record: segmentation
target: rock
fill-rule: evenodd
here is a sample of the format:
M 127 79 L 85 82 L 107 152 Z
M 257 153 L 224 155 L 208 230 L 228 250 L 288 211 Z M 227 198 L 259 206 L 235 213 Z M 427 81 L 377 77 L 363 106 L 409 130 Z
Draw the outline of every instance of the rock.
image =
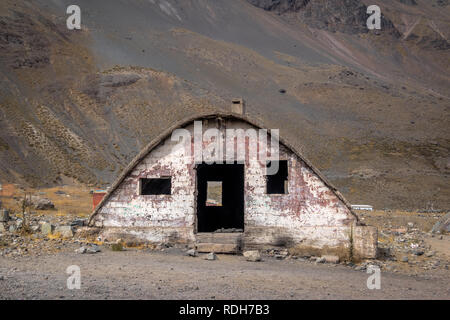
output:
M 285 257 L 287 257 L 289 254 L 288 250 L 283 250 L 279 252 L 279 254 Z
M 30 228 L 32 232 L 37 232 L 40 228 L 40 226 L 38 225 L 32 225 L 34 226 L 30 226 L 32 227 Z
M 0 223 L 0 233 L 4 233 L 6 230 L 6 229 L 3 223 Z
M 412 222 L 408 222 L 407 225 L 409 228 L 413 228 L 414 227 L 414 223 Z
M 429 251 L 425 253 L 426 257 L 431 257 L 435 255 L 435 252 L 433 251 Z
M 18 229 L 22 228 L 23 224 L 23 220 L 21 219 L 17 219 L 19 220 L 16 220 L 15 224 L 17 228 Z
M 82 227 L 86 225 L 86 219 L 77 219 L 73 221 L 72 220 L 71 225 L 73 227 Z
M 9 228 L 9 232 L 15 232 L 17 229 L 16 225 L 10 225 Z
M 75 250 L 76 253 L 81 254 L 85 254 L 87 252 L 87 248 L 83 246 L 81 247 L 80 248 Z
M 52 224 L 45 222 L 41 224 L 41 232 L 43 235 L 47 235 L 52 233 L 54 229 L 54 226 Z
M 401 262 L 403 262 L 407 263 L 409 260 L 407 256 L 403 256 L 401 259 Z
M 320 258 L 316 258 L 316 263 L 325 263 L 326 261 L 324 257 L 318 257 Z
M 55 209 L 55 207 L 54 205 L 49 199 L 45 198 L 37 198 L 33 197 L 32 201 L 36 210 L 50 210 Z
M 392 229 L 392 232 L 400 234 L 403 234 L 407 232 L 407 229 L 405 228 L 399 228 L 395 229 Z
M 93 254 L 100 252 L 101 252 L 101 251 L 100 247 L 94 244 L 94 245 L 91 246 L 87 248 L 86 253 Z
M 412 253 L 417 256 L 420 256 L 424 254 L 424 251 L 420 249 L 416 249 L 418 250 L 414 250 Z
M 438 221 L 433 227 L 431 231 L 433 233 L 441 233 L 445 232 L 450 233 L 450 212 L 449 212 Z
M 253 251 L 245 251 L 243 254 L 247 261 L 256 262 L 261 261 L 261 257 L 260 252 L 256 250 L 251 250 Z
M 195 249 L 191 249 L 187 251 L 186 250 L 186 254 L 189 256 L 193 257 L 197 257 L 197 251 Z
M 71 226 L 57 226 L 55 229 L 55 234 L 60 234 L 61 237 L 66 238 L 71 238 L 73 237 L 73 233 L 72 228 Z
M 85 245 L 75 250 L 75 253 L 82 254 L 87 254 L 85 253 L 92 254 L 93 254 L 101 251 L 99 247 L 96 245 Z
M 212 260 L 217 260 L 217 257 L 215 253 L 214 252 L 210 252 L 212 253 L 207 253 L 209 254 L 205 255 L 204 259 L 207 260 L 214 261 Z
M 0 222 L 8 222 L 9 218 L 10 219 L 8 210 L 4 209 L 0 209 Z
M 329 263 L 338 264 L 340 260 L 338 256 L 332 255 L 325 255 L 320 258 L 326 259 L 325 260 L 325 262 Z

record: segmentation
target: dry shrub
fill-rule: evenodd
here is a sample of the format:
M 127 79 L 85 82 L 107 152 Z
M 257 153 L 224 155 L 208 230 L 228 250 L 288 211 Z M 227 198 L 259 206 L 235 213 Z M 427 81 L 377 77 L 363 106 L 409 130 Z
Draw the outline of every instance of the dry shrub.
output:
M 120 241 L 119 243 L 112 244 L 111 248 L 113 252 L 114 251 L 123 251 L 123 245 Z

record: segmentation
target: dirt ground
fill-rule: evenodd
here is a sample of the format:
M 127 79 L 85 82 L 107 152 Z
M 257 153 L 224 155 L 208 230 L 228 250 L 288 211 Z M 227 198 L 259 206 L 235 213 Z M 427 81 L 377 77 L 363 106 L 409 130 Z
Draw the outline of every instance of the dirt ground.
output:
M 317 265 L 307 261 L 293 260 L 277 260 L 268 256 L 261 262 L 247 262 L 242 256 L 218 255 L 218 260 L 208 261 L 198 257 L 188 257 L 176 248 L 165 252 L 157 252 L 129 250 L 121 252 L 106 250 L 94 255 L 81 255 L 71 252 L 62 252 L 58 254 L 38 257 L 21 257 L 16 259 L 0 258 L 0 273 L 4 279 L 0 281 L 0 299 L 450 299 L 450 271 L 446 270 L 413 276 L 381 272 L 381 289 L 368 290 L 366 282 L 370 275 L 365 272 L 354 270 L 342 265 L 321 264 Z M 68 290 L 66 284 L 67 279 L 66 268 L 72 265 L 80 266 L 81 282 L 81 289 Z
M 379 255 L 378 259 L 356 262 L 342 261 L 338 264 L 317 263 L 315 256 L 296 257 L 288 254 L 280 258 L 279 252 L 263 252 L 263 262 L 249 262 L 241 255 L 218 255 L 218 260 L 210 261 L 204 260 L 203 256 L 191 257 L 186 255 L 186 248 L 159 246 L 125 247 L 124 251 L 112 251 L 111 245 L 82 235 L 79 228 L 73 227 L 74 235 L 64 239 L 56 234 L 42 234 L 40 227 L 43 222 L 58 226 L 69 226 L 76 220 L 85 220 L 92 208 L 92 200 L 88 190 L 72 187 L 62 187 L 35 191 L 34 193 L 50 199 L 57 209 L 45 211 L 33 210 L 28 214 L 31 231 L 25 234 L 15 227 L 12 232 L 9 227 L 19 225 L 21 217 L 16 203 L 23 191 L 11 189 L 3 194 L 4 204 L 11 209 L 11 221 L 4 224 L 4 231 L 0 233 L 0 299 L 212 299 L 446 299 L 450 299 L 450 235 L 432 234 L 429 230 L 446 212 L 436 213 L 389 211 L 357 212 L 362 222 L 376 226 L 379 232 Z M 72 290 L 67 289 L 67 267 L 76 265 L 80 268 L 81 288 Z M 367 286 L 367 280 L 371 275 L 366 272 L 369 265 L 377 265 L 381 271 L 381 288 L 370 290 Z M 101 251 L 93 254 L 82 254 L 74 252 L 81 247 L 98 245 Z

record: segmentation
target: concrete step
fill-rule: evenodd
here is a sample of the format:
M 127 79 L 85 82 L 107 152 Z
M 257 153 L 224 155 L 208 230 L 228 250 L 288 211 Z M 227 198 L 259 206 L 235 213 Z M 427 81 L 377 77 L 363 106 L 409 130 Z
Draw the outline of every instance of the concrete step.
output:
M 210 243 L 229 244 L 233 244 L 240 243 L 241 240 L 243 236 L 243 233 L 197 233 L 196 235 L 197 243 Z
M 243 233 L 197 233 L 196 238 L 197 239 L 196 244 L 198 252 L 204 252 L 227 253 L 236 253 L 240 252 L 241 248 L 241 240 L 243 236 Z
M 208 243 L 198 243 L 196 244 L 197 248 L 197 251 L 203 253 L 207 253 L 211 252 L 218 253 L 237 253 L 241 250 L 238 244 L 228 244 Z

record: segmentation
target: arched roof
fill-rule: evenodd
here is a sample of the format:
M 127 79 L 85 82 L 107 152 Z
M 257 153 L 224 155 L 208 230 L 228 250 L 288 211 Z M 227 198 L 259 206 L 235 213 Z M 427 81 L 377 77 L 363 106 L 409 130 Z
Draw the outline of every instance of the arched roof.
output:
M 170 137 L 173 131 L 179 128 L 182 128 L 197 120 L 220 118 L 229 118 L 243 121 L 257 128 L 266 128 L 259 120 L 251 119 L 248 115 L 244 115 L 230 112 L 210 112 L 197 114 L 178 121 L 169 127 L 156 137 L 148 144 L 141 151 L 130 163 L 123 171 L 104 197 L 94 210 L 89 220 L 89 225 L 91 225 L 95 216 L 123 181 L 142 160 L 156 147 L 163 141 Z M 280 143 L 289 149 L 301 159 L 331 190 L 344 204 L 356 218 L 356 221 L 359 221 L 358 217 L 353 211 L 350 204 L 336 188 L 336 187 L 327 180 L 320 171 L 311 164 L 309 160 L 304 157 L 294 146 L 280 136 L 279 141 Z

